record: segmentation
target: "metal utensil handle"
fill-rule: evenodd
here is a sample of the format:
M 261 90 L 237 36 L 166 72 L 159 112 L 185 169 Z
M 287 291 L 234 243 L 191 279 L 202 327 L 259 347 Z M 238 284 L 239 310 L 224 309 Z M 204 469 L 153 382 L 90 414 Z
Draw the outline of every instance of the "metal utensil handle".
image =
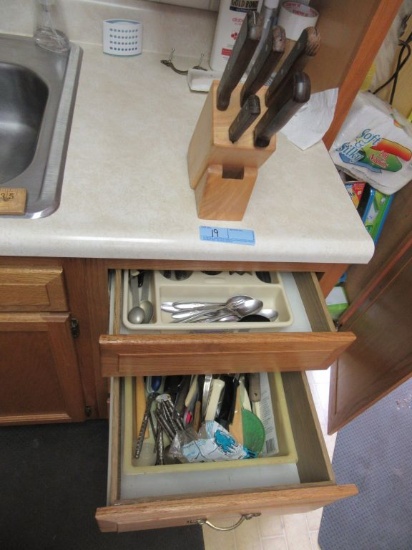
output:
M 155 394 L 148 395 L 146 406 L 141 425 L 137 439 L 135 450 L 135 458 L 138 459 L 141 453 L 144 441 L 144 438 L 148 422 L 149 421 L 150 411 Z
M 223 307 L 217 309 L 206 312 L 202 312 L 184 319 L 179 319 L 178 322 L 187 323 L 197 322 L 202 320 L 210 322 L 218 321 L 222 317 L 230 315 L 236 315 L 236 312 Z
M 221 302 L 173 302 L 173 306 L 180 311 L 202 310 L 204 309 L 206 310 L 216 308 L 225 304 Z
M 139 297 L 138 276 L 139 275 L 135 275 L 130 277 L 130 287 L 132 295 L 132 307 L 134 307 L 138 306 L 140 302 Z
M 151 273 L 147 271 L 144 272 L 144 277 L 141 292 L 141 301 L 147 301 L 149 296 L 149 292 L 151 276 Z

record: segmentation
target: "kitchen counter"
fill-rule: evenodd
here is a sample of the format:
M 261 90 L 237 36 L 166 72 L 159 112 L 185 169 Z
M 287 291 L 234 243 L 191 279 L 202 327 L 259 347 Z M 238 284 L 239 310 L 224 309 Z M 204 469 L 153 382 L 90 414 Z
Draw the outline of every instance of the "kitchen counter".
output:
M 206 95 L 189 91 L 186 79 L 160 63 L 164 55 L 145 52 L 140 57 L 123 58 L 104 55 L 99 45 L 81 44 L 84 54 L 67 158 L 60 209 L 49 217 L 37 220 L 0 218 L 0 256 L 15 256 L 230 261 L 349 263 L 367 263 L 372 256 L 374 248 L 322 142 L 302 152 L 279 133 L 276 151 L 261 168 L 243 222 L 206 221 L 197 218 L 194 192 L 189 186 L 186 158 L 188 146 Z M 204 225 L 216 227 L 254 230 L 256 242 L 253 246 L 200 241 L 199 228 Z M 196 62 L 186 60 L 188 66 Z

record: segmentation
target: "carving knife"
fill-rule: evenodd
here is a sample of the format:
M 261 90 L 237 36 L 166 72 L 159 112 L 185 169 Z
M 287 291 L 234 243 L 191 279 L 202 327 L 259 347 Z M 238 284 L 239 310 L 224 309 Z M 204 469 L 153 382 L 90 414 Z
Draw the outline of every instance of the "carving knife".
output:
M 256 93 L 267 81 L 276 68 L 284 53 L 286 42 L 285 30 L 280 26 L 275 26 L 268 34 L 244 84 L 241 91 L 241 104 L 242 106 L 249 96 Z
M 244 19 L 242 25 L 230 56 L 223 73 L 217 89 L 217 108 L 222 111 L 226 110 L 229 106 L 231 94 L 241 79 L 259 43 L 262 32 L 262 25 L 256 12 L 249 12 Z
M 298 71 L 302 71 L 310 58 L 315 56 L 319 49 L 320 45 L 320 34 L 315 27 L 309 27 L 303 30 L 299 38 L 274 78 L 267 91 L 265 97 L 265 103 L 268 108 L 274 100 L 275 94 L 285 79 L 286 79 L 292 74 Z
M 260 98 L 256 95 L 250 95 L 245 102 L 242 107 L 239 113 L 229 128 L 229 138 L 232 143 L 236 142 L 247 129 L 256 119 L 260 115 L 261 111 L 260 104 Z
M 305 103 L 309 100 L 311 87 L 309 78 L 307 74 L 303 72 L 297 72 L 288 77 L 273 97 L 272 103 L 260 120 L 254 130 L 254 147 L 267 147 L 272 136 L 280 130 Z

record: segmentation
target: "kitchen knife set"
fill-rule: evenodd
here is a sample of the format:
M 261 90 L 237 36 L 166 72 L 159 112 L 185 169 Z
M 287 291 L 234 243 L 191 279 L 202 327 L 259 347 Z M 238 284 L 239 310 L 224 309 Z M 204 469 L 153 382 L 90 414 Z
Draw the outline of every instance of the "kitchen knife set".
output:
M 303 70 L 308 60 L 317 54 L 320 44 L 320 35 L 315 27 L 309 27 L 304 30 L 281 66 L 277 67 L 285 52 L 286 40 L 284 28 L 275 25 L 268 34 L 262 45 L 253 65 L 240 92 L 240 111 L 229 127 L 229 139 L 233 143 L 239 139 L 261 113 L 260 99 L 256 94 L 276 70 L 276 75 L 268 87 L 264 98 L 267 109 L 254 129 L 253 140 L 254 147 L 267 148 L 272 136 L 277 133 L 310 98 L 311 86 L 309 77 Z M 257 12 L 250 12 L 245 18 L 231 54 L 217 88 L 216 105 L 218 110 L 225 111 L 230 104 L 231 94 L 242 78 L 260 42 L 262 31 L 262 23 Z
M 260 16 L 253 12 L 245 17 L 230 57 L 220 80 L 212 83 L 189 144 L 187 162 L 190 187 L 194 190 L 198 218 L 207 220 L 242 221 L 258 177 L 258 170 L 276 150 L 276 134 L 309 99 L 311 90 L 310 79 L 303 71 L 306 64 L 318 51 L 321 37 L 315 27 L 306 28 L 295 43 L 291 43 L 286 39 L 284 29 L 275 25 L 261 42 L 263 27 Z M 243 85 L 239 84 L 249 65 L 253 65 Z M 268 87 L 264 86 L 275 72 L 275 76 Z M 263 102 L 267 108 L 263 113 Z

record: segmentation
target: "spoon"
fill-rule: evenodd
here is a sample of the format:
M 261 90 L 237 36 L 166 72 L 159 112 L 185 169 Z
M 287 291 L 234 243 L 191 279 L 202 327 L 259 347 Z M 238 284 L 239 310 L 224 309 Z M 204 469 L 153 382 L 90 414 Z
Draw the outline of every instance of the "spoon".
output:
M 152 302 L 148 300 L 149 291 L 150 285 L 150 278 L 151 276 L 149 272 L 145 272 L 144 281 L 143 281 L 141 298 L 140 307 L 144 312 L 144 318 L 143 323 L 148 323 L 152 320 L 154 310 Z
M 221 303 L 203 302 L 173 302 L 172 306 L 179 310 L 216 310 L 220 308 L 224 308 L 231 309 L 239 303 L 242 303 L 246 300 L 252 300 L 253 298 L 249 296 L 239 295 L 230 297 L 226 302 Z
M 128 316 L 128 322 L 135 324 L 139 324 L 143 322 L 144 316 L 144 311 L 140 308 L 139 301 L 139 291 L 137 277 L 130 277 L 130 286 L 132 294 L 132 302 L 133 306 L 131 310 L 129 311 Z
M 209 321 L 211 317 L 214 320 L 218 320 L 219 312 L 226 314 L 234 314 L 239 318 L 249 314 L 256 313 L 261 310 L 263 303 L 262 301 L 246 296 L 237 296 L 227 301 L 225 305 L 209 310 L 196 310 L 189 312 L 173 313 L 172 318 L 179 322 L 192 322 L 202 318 Z
M 134 307 L 130 310 L 128 314 L 128 321 L 134 324 L 138 324 L 149 323 L 153 316 L 153 305 L 148 299 L 149 286 L 150 282 L 150 278 L 147 273 L 145 273 L 142 288 L 142 297 L 141 301 L 137 300 L 138 305 Z M 133 294 L 133 286 L 132 288 L 132 296 Z M 133 280 L 132 278 L 131 284 Z

